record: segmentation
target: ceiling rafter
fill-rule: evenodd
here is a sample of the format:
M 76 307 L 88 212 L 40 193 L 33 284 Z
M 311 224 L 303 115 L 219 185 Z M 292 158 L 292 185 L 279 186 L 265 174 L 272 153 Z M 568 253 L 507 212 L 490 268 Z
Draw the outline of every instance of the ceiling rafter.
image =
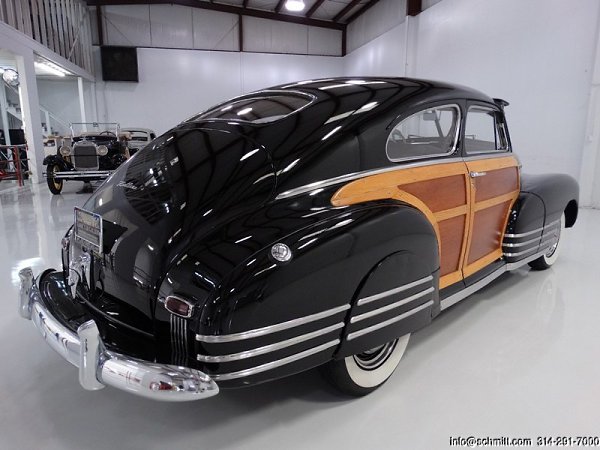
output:
M 279 0 L 275 8 L 275 12 L 278 13 L 280 12 L 284 5 L 285 1 L 286 0 Z
M 368 10 L 376 4 L 377 4 L 379 0 L 372 0 L 364 5 L 360 10 L 356 11 L 353 15 L 348 18 L 347 23 L 348 24 L 349 24 L 365 13 Z
M 339 19 L 343 18 L 345 15 L 357 5 L 358 5 L 361 0 L 353 0 L 345 6 L 337 15 L 333 17 L 332 21 L 337 23 Z
M 93 6 L 133 5 L 152 4 L 172 4 L 228 13 L 286 22 L 318 27 L 339 30 L 345 29 L 345 24 L 310 18 L 302 16 L 298 16 L 263 10 L 246 8 L 225 4 L 204 2 L 196 0 L 88 0 L 88 5 Z M 283 5 L 284 0 L 281 0 L 276 8 Z
M 307 18 L 310 18 L 316 11 L 324 2 L 326 0 L 317 0 L 307 12 L 306 15 Z
M 407 0 L 406 7 L 406 12 L 407 16 L 415 16 L 421 13 L 422 11 L 422 0 Z

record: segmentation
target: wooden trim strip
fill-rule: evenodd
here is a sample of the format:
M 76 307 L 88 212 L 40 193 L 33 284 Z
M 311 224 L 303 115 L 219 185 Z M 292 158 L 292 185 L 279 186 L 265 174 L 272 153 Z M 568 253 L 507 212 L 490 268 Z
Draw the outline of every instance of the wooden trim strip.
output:
M 439 288 L 442 289 L 453 284 L 457 282 L 462 281 L 463 277 L 463 275 L 462 270 L 457 270 L 457 271 L 447 274 L 441 277 L 439 281 Z
M 469 212 L 466 204 L 457 207 L 445 210 L 439 211 L 434 213 L 435 219 L 439 222 L 462 215 L 465 215 Z
M 487 172 L 496 170 L 500 170 L 505 168 L 516 167 L 518 166 L 518 162 L 514 156 L 510 155 L 510 156 L 501 157 L 496 159 L 485 159 L 469 161 L 465 161 L 468 165 L 469 170 L 477 172 L 482 171 Z
M 348 184 L 341 187 L 332 197 L 331 202 L 334 206 L 357 203 L 363 201 L 361 198 L 372 191 L 379 190 L 384 186 L 397 186 L 451 176 L 464 174 L 467 168 L 463 162 L 445 164 L 441 163 L 435 165 L 410 168 L 404 168 L 400 165 L 397 170 L 387 172 L 362 178 L 355 180 Z
M 515 190 L 505 194 L 482 201 L 475 204 L 473 212 L 477 212 L 509 201 L 513 202 L 517 198 L 519 194 L 519 190 Z
M 501 249 L 498 249 L 475 261 L 463 269 L 464 274 L 465 278 L 475 273 L 503 256 L 503 253 Z

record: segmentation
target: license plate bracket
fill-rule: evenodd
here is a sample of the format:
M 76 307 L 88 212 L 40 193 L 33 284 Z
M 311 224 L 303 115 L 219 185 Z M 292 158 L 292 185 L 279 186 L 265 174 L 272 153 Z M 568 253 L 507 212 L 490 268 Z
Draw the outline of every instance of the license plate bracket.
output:
M 98 255 L 102 255 L 103 251 L 103 234 L 102 219 L 101 215 L 76 207 L 74 209 L 74 232 L 73 234 L 76 241 L 87 247 Z

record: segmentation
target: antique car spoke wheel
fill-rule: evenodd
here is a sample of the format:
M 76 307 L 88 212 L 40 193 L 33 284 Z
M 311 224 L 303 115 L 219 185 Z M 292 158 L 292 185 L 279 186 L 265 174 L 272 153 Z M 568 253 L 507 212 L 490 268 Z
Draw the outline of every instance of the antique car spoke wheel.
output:
M 390 377 L 398 365 L 408 345 L 410 333 L 387 343 L 364 352 L 346 357 L 342 360 L 330 362 L 322 368 L 325 376 L 337 389 L 347 394 L 355 396 L 363 396 L 378 388 Z
M 58 179 L 54 177 L 54 173 L 60 171 L 60 167 L 58 165 L 54 165 L 49 167 L 47 177 L 47 183 L 50 190 L 52 194 L 57 195 L 61 193 L 63 186 L 63 180 Z
M 535 270 L 545 270 L 552 266 L 556 261 L 559 254 L 561 238 L 564 232 L 565 228 L 565 214 L 562 214 L 560 221 L 560 227 L 554 232 L 553 243 L 545 254 L 534 260 L 528 264 Z

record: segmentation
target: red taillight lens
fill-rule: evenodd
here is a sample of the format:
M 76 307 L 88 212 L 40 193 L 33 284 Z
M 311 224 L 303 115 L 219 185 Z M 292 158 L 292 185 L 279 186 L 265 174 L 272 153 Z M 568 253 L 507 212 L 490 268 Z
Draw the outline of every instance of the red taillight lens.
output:
M 182 317 L 187 318 L 191 317 L 193 310 L 193 305 L 188 301 L 178 296 L 167 296 L 164 303 L 166 309 L 171 313 Z

